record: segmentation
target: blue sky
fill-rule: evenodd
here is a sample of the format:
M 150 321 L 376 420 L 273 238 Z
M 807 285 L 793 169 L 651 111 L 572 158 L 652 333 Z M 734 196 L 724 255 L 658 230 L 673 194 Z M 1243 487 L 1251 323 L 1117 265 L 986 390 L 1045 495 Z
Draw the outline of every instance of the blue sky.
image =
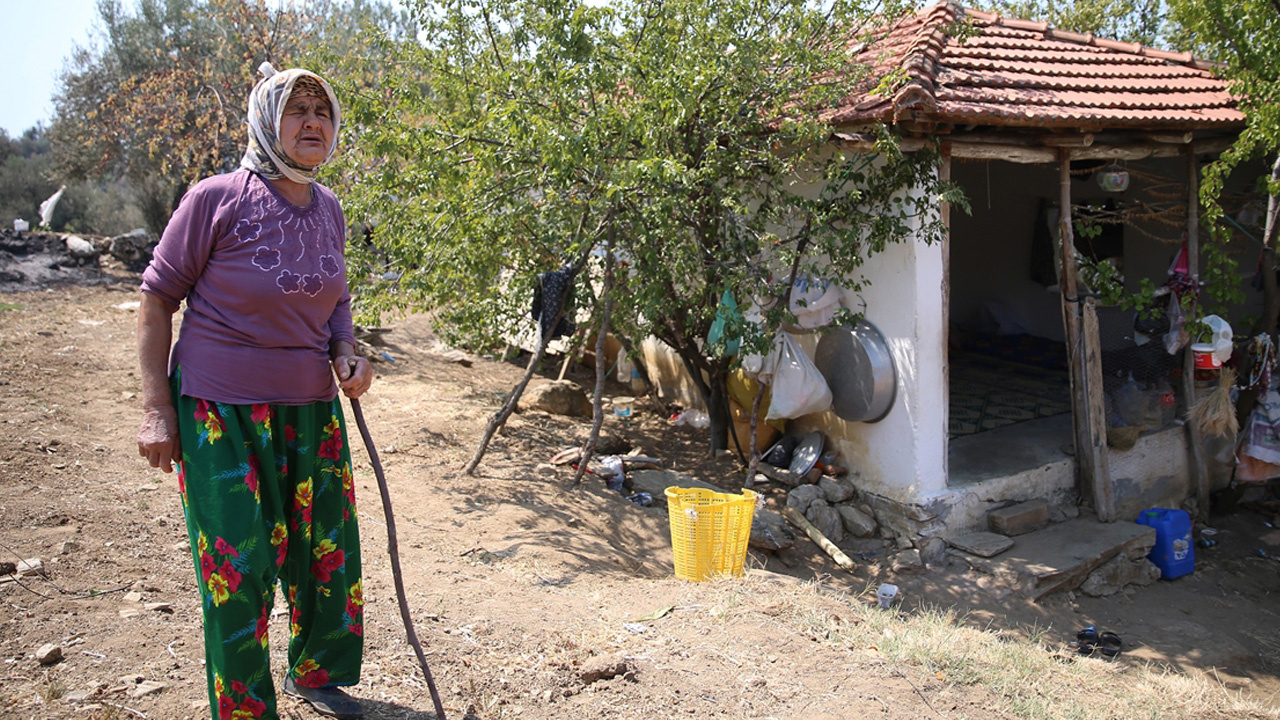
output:
M 4 28 L 4 66 L 0 74 L 0 125 L 13 138 L 39 122 L 49 123 L 53 110 L 51 100 L 64 62 L 70 55 L 73 44 L 89 45 L 91 27 L 96 21 L 96 0 L 0 0 L 0 28 Z

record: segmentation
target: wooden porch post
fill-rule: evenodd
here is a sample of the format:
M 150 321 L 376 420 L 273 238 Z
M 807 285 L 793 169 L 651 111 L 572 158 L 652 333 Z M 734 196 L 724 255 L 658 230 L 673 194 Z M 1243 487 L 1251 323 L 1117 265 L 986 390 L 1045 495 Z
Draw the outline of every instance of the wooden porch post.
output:
M 950 275 L 951 209 L 949 203 L 945 202 L 941 204 L 941 218 L 946 231 L 941 246 L 942 260 L 942 291 L 941 296 L 942 328 L 944 335 L 943 353 L 947 363 L 946 370 L 943 374 L 943 399 L 950 399 L 950 385 L 951 367 L 949 330 L 950 326 Z M 941 153 L 939 172 L 939 179 L 946 182 L 951 180 L 952 163 L 951 154 L 951 143 L 943 142 L 940 147 Z M 949 402 L 943 402 L 943 436 L 949 444 L 950 435 L 949 428 L 950 413 Z M 942 459 L 945 476 L 950 479 L 949 451 L 944 451 Z
M 1106 424 L 1097 315 L 1092 298 L 1079 298 L 1073 232 L 1069 150 L 1063 147 L 1058 153 L 1060 184 L 1060 234 L 1061 270 L 1060 284 L 1070 371 L 1077 474 L 1083 488 L 1092 494 L 1094 508 L 1100 521 L 1111 522 L 1116 520 L 1114 494 L 1110 478 L 1106 442 Z
M 1189 468 L 1195 491 L 1197 519 L 1202 521 L 1208 518 L 1210 507 L 1208 471 L 1203 434 L 1198 424 L 1189 420 L 1185 424 L 1188 438 Z M 1192 145 L 1188 145 L 1185 150 L 1188 172 L 1187 228 L 1186 239 L 1188 262 L 1188 272 L 1192 280 L 1199 284 L 1198 262 L 1199 254 L 1198 239 L 1199 177 L 1198 163 Z M 1183 373 L 1183 386 L 1187 409 L 1196 402 L 1193 355 L 1189 344 L 1184 350 Z

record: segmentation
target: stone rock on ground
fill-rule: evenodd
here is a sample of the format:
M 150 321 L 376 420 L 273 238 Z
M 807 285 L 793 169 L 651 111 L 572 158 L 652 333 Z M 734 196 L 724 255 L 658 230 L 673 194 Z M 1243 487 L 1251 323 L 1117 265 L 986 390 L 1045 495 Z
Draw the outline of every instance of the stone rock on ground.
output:
M 795 541 L 795 535 L 781 516 L 773 512 L 757 508 L 753 521 L 749 543 L 750 547 L 777 551 L 794 546 Z
M 824 491 L 817 485 L 802 485 L 788 492 L 787 505 L 794 508 L 803 514 L 807 512 L 808 508 L 816 501 L 825 497 Z
M 159 692 L 166 688 L 166 684 L 154 681 L 143 681 L 138 684 L 129 691 L 129 695 L 134 698 L 139 698 Z
M 975 532 L 956 537 L 949 540 L 951 546 L 968 553 L 982 557 L 993 557 L 1011 548 L 1016 543 L 1013 539 L 1006 536 L 988 532 Z
M 90 700 L 97 693 L 96 688 L 92 690 L 84 690 L 86 689 L 72 691 L 63 696 L 64 700 L 71 703 L 84 703 Z
M 595 452 L 600 455 L 624 455 L 632 450 L 632 444 L 624 437 L 607 430 L 602 430 L 596 444 Z M 587 415 L 591 415 L 590 408 Z
M 63 652 L 62 647 L 54 644 L 45 644 L 38 649 L 35 654 L 35 658 L 40 665 L 51 665 L 63 659 Z
M 804 515 L 829 541 L 837 543 L 844 539 L 844 527 L 839 512 L 823 500 L 819 499 L 812 502 Z
M 922 572 L 924 568 L 924 564 L 919 551 L 915 549 L 900 552 L 893 556 L 892 565 L 892 572 L 906 574 Z
M 584 390 L 574 382 L 566 380 L 559 380 L 541 384 L 526 390 L 519 403 L 521 408 L 525 410 L 531 409 L 544 411 L 552 414 L 581 417 L 591 417 L 593 413 L 592 405 Z
M 1079 588 L 1082 593 L 1094 597 L 1101 597 L 1113 595 L 1131 584 L 1147 586 L 1159 579 L 1161 574 L 1159 568 L 1144 556 L 1137 559 L 1131 559 L 1127 553 L 1123 552 L 1092 572 Z
M 584 684 L 590 684 L 602 680 L 606 680 L 621 676 L 625 676 L 629 673 L 634 673 L 634 669 L 626 658 L 602 658 L 598 657 L 585 664 L 579 673 L 579 680 Z
M 83 260 L 97 257 L 98 252 L 95 246 L 90 242 L 77 236 L 71 235 L 66 237 L 65 241 L 68 252 L 75 258 Z
M 1047 503 L 1042 500 L 1032 500 L 990 512 L 988 516 L 989 529 L 993 532 L 1003 535 L 1010 536 L 1022 535 L 1044 528 L 1049 522 L 1049 511 Z
M 851 481 L 843 478 L 838 478 L 823 476 L 818 480 L 817 485 L 824 491 L 827 502 L 834 505 L 835 504 L 845 502 L 853 497 L 855 489 Z
M 150 261 L 153 253 L 154 243 L 145 229 L 136 229 L 127 233 L 113 237 L 108 242 L 108 251 L 112 256 L 132 269 L 144 265 Z
M 1130 522 L 1101 523 L 1079 518 L 1050 526 L 1038 532 L 1019 537 L 1015 545 L 997 557 L 983 558 L 963 553 L 956 553 L 974 570 L 996 577 L 1034 601 L 1053 592 L 1072 590 L 1080 586 L 1092 572 L 1120 554 L 1125 553 L 1130 557 L 1145 557 L 1155 543 L 1155 529 Z
M 935 537 L 924 540 L 919 549 L 922 560 L 928 565 L 932 566 L 941 564 L 945 560 L 948 548 L 947 543 L 940 538 Z
M 870 538 L 875 536 L 878 524 L 874 518 L 856 507 L 848 505 L 842 505 L 837 508 L 845 530 L 850 534 L 859 538 Z

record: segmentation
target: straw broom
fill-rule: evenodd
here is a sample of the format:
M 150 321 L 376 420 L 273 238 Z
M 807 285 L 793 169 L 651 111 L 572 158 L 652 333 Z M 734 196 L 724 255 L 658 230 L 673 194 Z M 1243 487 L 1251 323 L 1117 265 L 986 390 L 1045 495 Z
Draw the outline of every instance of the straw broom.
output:
M 1237 374 L 1235 370 L 1224 368 L 1220 371 L 1218 387 L 1196 402 L 1188 411 L 1188 419 L 1198 425 L 1205 434 L 1235 437 L 1239 430 L 1239 423 L 1230 395 L 1230 391 L 1236 380 Z

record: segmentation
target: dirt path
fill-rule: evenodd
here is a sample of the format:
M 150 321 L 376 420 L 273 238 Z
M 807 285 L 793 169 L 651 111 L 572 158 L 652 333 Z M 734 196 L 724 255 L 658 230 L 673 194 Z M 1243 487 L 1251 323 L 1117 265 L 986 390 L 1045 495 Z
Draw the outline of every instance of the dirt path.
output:
M 929 603 L 961 608 L 973 624 L 999 627 L 1016 639 L 1043 630 L 1045 643 L 1059 645 L 1088 621 L 1121 633 L 1132 647 L 1127 662 L 1158 661 L 1196 672 L 1217 670 L 1229 686 L 1269 698 L 1276 690 L 1278 564 L 1254 552 L 1266 542 L 1263 516 L 1242 513 L 1223 524 L 1223 544 L 1192 577 L 1108 599 L 1058 598 L 1034 606 L 955 565 L 896 579 L 870 561 L 850 576 L 805 541 L 782 556 L 751 553 L 752 572 L 741 580 L 694 584 L 673 579 L 665 513 L 633 504 L 593 479 L 568 489 L 569 470 L 544 464 L 557 450 L 583 439 L 590 422 L 533 413 L 517 414 L 493 443 L 478 478 L 458 474 L 486 421 L 522 369 L 478 358 L 470 369 L 438 357 L 424 320 L 412 318 L 393 324 L 387 362 L 363 406 L 391 482 L 411 608 L 451 718 L 696 718 L 1001 717 L 982 686 L 951 683 L 928 668 L 888 663 L 873 642 L 833 645 L 813 628 L 848 622 L 850 605 L 874 602 L 867 590 L 888 579 L 903 585 L 906 611 Z M 117 285 L 0 294 L 0 560 L 40 558 L 49 576 L 0 585 L 0 718 L 208 718 L 197 594 L 174 477 L 146 468 L 133 442 L 138 414 L 133 331 L 137 300 L 131 275 Z M 367 598 L 365 677 L 357 691 L 369 718 L 428 718 L 431 704 L 398 618 L 376 483 L 362 448 L 356 448 Z M 702 436 L 642 412 L 628 427 L 609 417 L 608 432 L 679 470 L 731 488 L 737 477 L 731 460 L 704 461 Z M 278 669 L 288 617 L 279 614 L 271 623 Z M 49 643 L 61 646 L 64 660 L 44 667 L 33 656 Z M 315 717 L 283 699 L 283 717 Z M 140 681 L 164 685 L 146 695 Z

